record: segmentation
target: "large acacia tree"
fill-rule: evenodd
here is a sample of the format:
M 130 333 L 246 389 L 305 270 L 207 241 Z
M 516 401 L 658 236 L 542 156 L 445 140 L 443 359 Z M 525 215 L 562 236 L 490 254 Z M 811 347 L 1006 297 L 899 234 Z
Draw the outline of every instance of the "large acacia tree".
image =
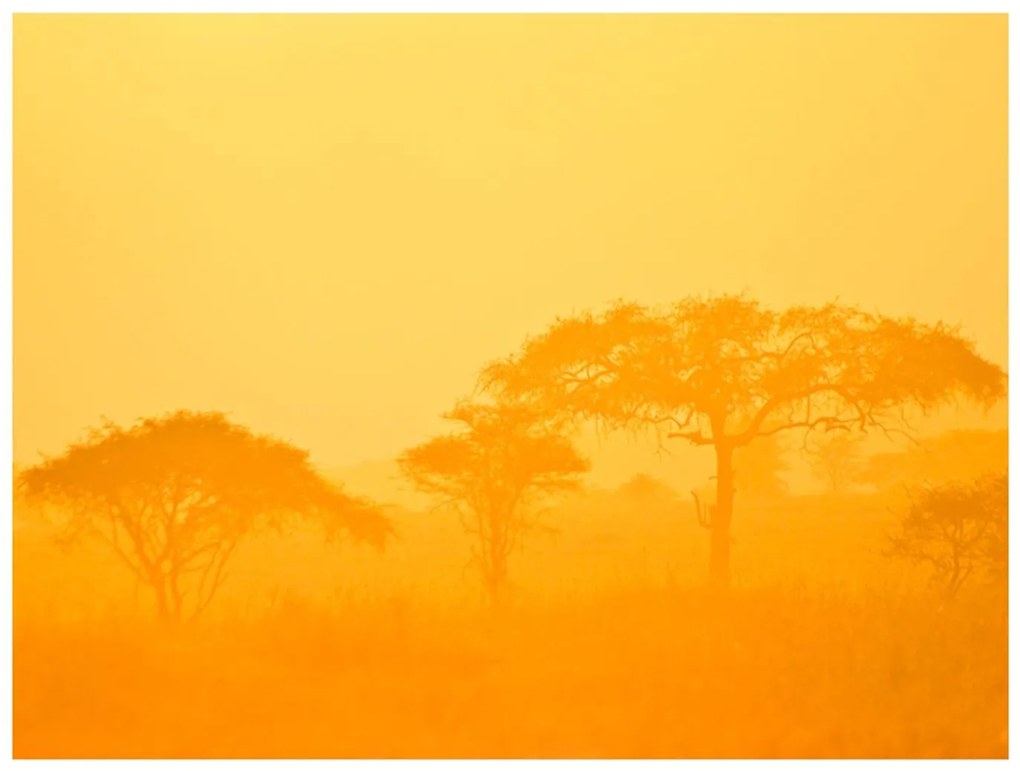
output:
M 817 307 L 795 306 L 779 313 L 741 295 L 688 299 L 660 309 L 620 303 L 601 314 L 586 313 L 557 320 L 547 331 L 526 341 L 519 352 L 485 367 L 481 385 L 503 395 L 534 399 L 548 408 L 611 427 L 642 425 L 655 427 L 662 436 L 714 449 L 716 461 L 717 502 L 710 526 L 710 574 L 713 585 L 727 587 L 730 575 L 730 528 L 733 514 L 734 452 L 761 437 L 796 429 L 909 431 L 908 419 L 911 406 L 925 413 L 962 396 L 989 405 L 1005 393 L 1005 376 L 1000 368 L 976 355 L 972 344 L 944 324 L 926 325 L 911 319 L 895 319 L 834 303 Z
M 474 539 L 472 562 L 478 568 L 490 600 L 495 606 L 501 603 L 507 581 L 509 558 L 527 531 L 537 524 L 535 506 L 540 498 L 575 488 L 589 464 L 558 430 L 556 424 L 526 404 L 491 404 L 462 402 L 444 416 L 459 425 L 456 432 L 436 437 L 401 454 L 398 462 L 406 476 L 421 490 L 437 497 L 441 504 L 456 508 L 467 533 Z
M 262 524 L 281 525 L 291 516 L 311 517 L 321 524 L 329 537 L 342 531 L 380 547 L 391 530 L 388 521 L 373 503 L 346 494 L 323 479 L 309 463 L 307 452 L 274 438 L 256 435 L 219 414 L 180 411 L 163 417 L 145 419 L 126 429 L 112 423 L 91 431 L 85 440 L 19 474 L 19 488 L 29 501 L 53 504 L 62 515 L 68 541 L 88 537 L 102 541 L 154 594 L 159 618 L 172 626 L 199 613 L 209 604 L 227 577 L 226 567 L 238 544 L 254 528 Z

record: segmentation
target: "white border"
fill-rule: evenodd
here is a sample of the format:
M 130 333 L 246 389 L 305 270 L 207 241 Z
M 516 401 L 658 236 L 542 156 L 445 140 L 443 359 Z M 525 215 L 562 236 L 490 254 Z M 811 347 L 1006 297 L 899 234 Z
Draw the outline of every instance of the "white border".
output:
M 263 0 L 178 0 L 174 2 L 146 2 L 123 0 L 100 2 L 85 2 L 81 0 L 63 0 L 49 1 L 19 0 L 11 5 L 12 13 L 273 13 L 282 14 L 305 13 L 544 13 L 602 14 L 666 13 L 849 14 L 990 14 L 1007 14 L 1014 4 L 1003 1 L 972 3 L 936 1 L 932 2 L 867 0 L 834 2 L 803 0 L 769 3 L 762 0 L 729 0 L 690 2 L 671 0 L 634 0 L 630 2 L 602 0 L 517 0 L 513 2 L 495 2 L 491 0 L 462 0 L 438 2 L 434 0 L 332 0 L 296 0 L 286 3 Z
M 5 199 L 0 219 L 4 241 L 2 280 L 5 303 L 0 340 L 4 354 L 4 365 L 12 369 L 2 383 L 3 409 L 0 415 L 6 435 L 2 443 L 4 468 L 11 470 L 13 465 L 13 273 L 12 211 L 13 195 L 12 94 L 13 72 L 3 79 L 2 126 L 5 150 L 1 162 L 6 185 L 2 188 Z M 1 475 L 3 500 L 10 514 L 5 520 L 0 545 L 0 561 L 3 565 L 2 580 L 4 596 L 0 645 L 7 686 L 4 699 L 0 704 L 4 727 L 0 743 L 0 763 L 12 756 L 12 684 L 13 665 L 12 650 L 13 614 L 13 562 L 12 557 L 13 527 L 12 477 L 8 470 Z M 12 67 L 12 17 L 5 13 L 0 21 L 4 61 L 6 67 Z

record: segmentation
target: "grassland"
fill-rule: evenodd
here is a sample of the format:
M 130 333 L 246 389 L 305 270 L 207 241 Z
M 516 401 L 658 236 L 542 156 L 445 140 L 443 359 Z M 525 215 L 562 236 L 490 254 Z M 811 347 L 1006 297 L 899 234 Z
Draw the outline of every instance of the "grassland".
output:
M 397 511 L 400 540 L 382 554 L 348 545 L 324 545 L 310 532 L 263 538 L 248 545 L 212 613 L 173 635 L 158 633 L 149 621 L 148 599 L 101 550 L 60 551 L 40 523 L 22 520 L 15 532 L 15 755 L 25 757 L 1000 757 L 1007 755 L 1007 626 L 1004 590 L 974 584 L 953 603 L 940 602 L 913 567 L 882 557 L 883 538 L 894 512 L 878 497 L 798 498 L 744 505 L 736 531 L 734 590 L 725 601 L 702 590 L 707 545 L 690 507 L 665 491 L 639 496 L 591 490 L 548 513 L 555 532 L 535 536 L 514 563 L 513 603 L 497 614 L 484 606 L 466 563 L 469 546 L 451 514 Z

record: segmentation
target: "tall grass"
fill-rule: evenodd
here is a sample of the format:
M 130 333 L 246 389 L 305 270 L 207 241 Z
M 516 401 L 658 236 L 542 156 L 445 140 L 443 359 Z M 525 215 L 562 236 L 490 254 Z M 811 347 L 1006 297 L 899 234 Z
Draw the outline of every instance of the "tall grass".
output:
M 515 601 L 496 614 L 480 602 L 458 541 L 409 538 L 382 556 L 308 543 L 265 542 L 238 560 L 238 574 L 209 616 L 169 637 L 155 631 L 144 600 L 102 552 L 62 553 L 23 527 L 15 546 L 14 747 L 17 757 L 1004 757 L 1007 753 L 1007 626 L 1005 592 L 974 583 L 952 604 L 941 603 L 906 566 L 885 564 L 876 557 L 883 532 L 859 500 L 820 522 L 817 501 L 790 505 L 784 515 L 749 512 L 738 535 L 744 567 L 736 589 L 725 600 L 700 589 L 702 540 L 694 524 L 662 526 L 666 512 L 623 513 L 627 525 L 616 529 L 605 516 L 586 532 L 582 510 L 560 512 L 564 535 L 536 545 L 515 563 Z M 672 540 L 654 537 L 652 526 L 671 533 Z

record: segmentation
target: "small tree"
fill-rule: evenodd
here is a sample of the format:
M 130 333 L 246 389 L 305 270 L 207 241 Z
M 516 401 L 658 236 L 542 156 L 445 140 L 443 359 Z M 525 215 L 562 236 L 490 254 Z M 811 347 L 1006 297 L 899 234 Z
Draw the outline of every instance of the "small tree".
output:
M 617 488 L 616 493 L 625 498 L 638 502 L 649 502 L 657 500 L 676 501 L 680 496 L 665 481 L 645 473 L 637 473 Z
M 864 438 L 842 432 L 830 434 L 807 450 L 813 477 L 828 484 L 832 492 L 837 495 L 844 493 L 850 485 L 857 481 L 863 467 L 859 450 Z
M 861 481 L 883 491 L 923 484 L 942 486 L 953 483 L 960 483 L 991 474 L 1007 473 L 1008 465 L 1008 430 L 951 430 L 938 435 L 921 439 L 913 443 L 903 451 L 877 454 L 869 457 L 862 467 L 860 474 Z
M 441 505 L 448 505 L 459 511 L 465 531 L 474 538 L 472 562 L 479 570 L 490 601 L 496 606 L 502 601 L 507 580 L 509 559 L 525 532 L 537 524 L 534 506 L 540 498 L 575 488 L 579 485 L 579 475 L 588 469 L 588 462 L 579 455 L 568 439 L 559 434 L 555 425 L 530 408 L 519 404 L 485 404 L 462 402 L 443 417 L 461 425 L 460 431 L 433 439 L 402 454 L 398 460 L 402 470 L 419 489 L 438 497 Z
M 1008 478 L 1005 474 L 985 477 L 974 482 L 926 488 L 920 493 L 901 521 L 899 530 L 891 539 L 891 555 L 931 565 L 933 581 L 948 598 L 955 597 L 965 582 L 974 574 L 983 574 L 988 580 L 1005 580 L 1008 555 Z
M 763 436 L 736 450 L 733 462 L 734 469 L 735 491 L 740 492 L 751 498 L 776 498 L 786 495 L 790 487 L 782 475 L 789 470 L 789 465 L 785 458 L 787 451 L 777 436 Z
M 391 530 L 388 521 L 372 503 L 349 496 L 329 484 L 309 465 L 307 453 L 288 444 L 231 423 L 222 414 L 179 411 L 160 418 L 145 419 L 126 429 L 111 423 L 91 431 L 85 441 L 72 445 L 63 453 L 21 473 L 18 486 L 29 500 L 50 504 L 63 514 L 64 538 L 70 542 L 88 536 L 103 542 L 154 594 L 159 618 L 170 626 L 195 616 L 207 607 L 227 577 L 226 568 L 239 542 L 259 524 L 281 525 L 287 515 L 296 514 L 317 518 L 331 538 L 340 529 L 380 547 Z

